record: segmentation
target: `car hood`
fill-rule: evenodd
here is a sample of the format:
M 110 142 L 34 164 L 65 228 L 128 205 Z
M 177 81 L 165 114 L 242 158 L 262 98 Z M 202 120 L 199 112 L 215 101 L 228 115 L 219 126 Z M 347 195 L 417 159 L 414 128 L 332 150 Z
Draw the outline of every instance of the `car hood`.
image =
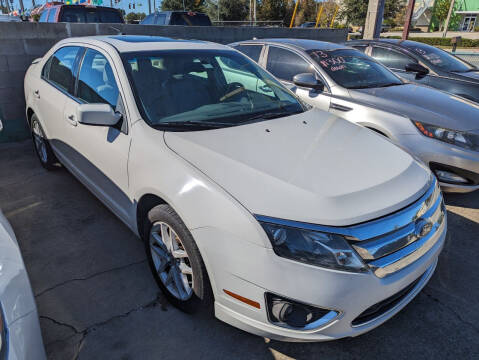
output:
M 386 111 L 401 114 L 411 119 L 446 128 L 463 131 L 479 129 L 479 104 L 473 102 L 433 88 L 411 84 L 403 84 L 405 85 L 378 88 L 364 89 L 350 89 L 350 94 L 354 99 L 365 102 Z
M 475 80 L 479 82 L 479 71 L 473 71 L 469 72 L 455 72 L 453 73 L 459 77 L 467 78 L 469 80 Z
M 408 154 L 382 137 L 362 127 L 353 124 L 328 113 L 314 109 L 298 115 L 240 126 L 214 130 L 187 132 L 166 132 L 164 138 L 168 147 L 197 168 L 228 192 L 252 213 L 285 219 L 325 225 L 338 226 L 352 225 L 388 214 L 406 206 L 423 194 L 430 179 L 430 172 L 417 162 Z

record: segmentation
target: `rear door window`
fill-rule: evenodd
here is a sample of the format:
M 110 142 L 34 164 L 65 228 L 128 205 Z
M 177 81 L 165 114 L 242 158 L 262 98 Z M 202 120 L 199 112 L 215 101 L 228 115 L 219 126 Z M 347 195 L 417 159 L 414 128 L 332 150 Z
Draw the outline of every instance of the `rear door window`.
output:
M 373 46 L 371 56 L 378 61 L 387 67 L 394 69 L 405 70 L 405 66 L 411 63 L 416 62 L 413 58 L 399 52 L 395 50 L 382 47 Z
M 149 25 L 153 24 L 153 23 L 155 16 L 154 14 L 149 14 L 151 15 L 146 16 L 146 18 L 140 23 L 145 25 Z
M 52 56 L 47 64 L 49 67 L 48 71 L 44 71 L 44 77 L 65 91 L 72 93 L 74 80 L 74 76 L 73 72 L 76 64 L 77 57 L 81 48 L 79 47 L 63 47 L 56 51 Z
M 51 22 L 55 22 L 55 17 L 57 9 L 55 8 L 51 8 L 48 16 L 48 20 L 46 21 Z
M 313 66 L 301 57 L 291 51 L 273 46 L 270 46 L 268 51 L 267 68 L 273 75 L 280 79 L 287 81 L 292 82 L 295 75 L 302 73 L 315 73 Z
M 44 10 L 41 14 L 40 19 L 39 17 L 39 22 L 47 22 L 48 17 L 49 9 L 45 9 L 47 10 Z
M 263 45 L 238 45 L 234 47 L 236 48 L 235 49 L 241 52 L 249 57 L 258 63 L 262 49 Z
M 158 25 L 164 25 L 166 20 L 166 14 L 160 14 L 156 17 L 155 22 L 155 24 Z

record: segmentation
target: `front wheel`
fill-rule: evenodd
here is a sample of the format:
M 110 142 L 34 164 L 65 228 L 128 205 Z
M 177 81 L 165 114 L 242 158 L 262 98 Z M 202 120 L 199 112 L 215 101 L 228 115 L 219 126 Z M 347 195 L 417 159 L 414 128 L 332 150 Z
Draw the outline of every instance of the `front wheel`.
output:
M 31 120 L 31 133 L 33 141 L 35 152 L 41 164 L 45 169 L 50 170 L 55 170 L 58 161 L 54 154 L 42 128 L 37 116 L 33 113 Z
M 145 241 L 145 245 L 151 270 L 158 285 L 170 302 L 179 309 L 188 313 L 194 313 L 201 309 L 212 310 L 213 296 L 206 269 L 199 251 L 190 232 L 175 211 L 169 205 L 163 204 L 157 206 L 150 210 L 144 224 Z

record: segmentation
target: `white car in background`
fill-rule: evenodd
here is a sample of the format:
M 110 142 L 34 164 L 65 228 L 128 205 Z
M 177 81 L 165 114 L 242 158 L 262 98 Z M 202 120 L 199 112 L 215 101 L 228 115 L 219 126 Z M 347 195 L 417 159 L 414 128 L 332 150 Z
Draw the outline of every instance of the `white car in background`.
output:
M 402 309 L 423 288 L 432 275 L 445 240 L 447 216 L 439 187 L 431 172 L 398 147 L 370 131 L 321 110 L 306 108 L 292 93 L 247 57 L 229 47 L 212 43 L 145 36 L 106 36 L 63 39 L 44 56 L 31 65 L 25 77 L 26 114 L 40 162 L 46 169 L 54 169 L 58 159 L 144 241 L 150 265 L 158 285 L 174 305 L 187 312 L 214 309 L 217 318 L 254 334 L 282 340 L 322 341 L 358 335 L 377 327 Z
M 35 301 L 17 241 L 10 225 L 0 210 L 0 360 L 39 360 L 46 359 Z

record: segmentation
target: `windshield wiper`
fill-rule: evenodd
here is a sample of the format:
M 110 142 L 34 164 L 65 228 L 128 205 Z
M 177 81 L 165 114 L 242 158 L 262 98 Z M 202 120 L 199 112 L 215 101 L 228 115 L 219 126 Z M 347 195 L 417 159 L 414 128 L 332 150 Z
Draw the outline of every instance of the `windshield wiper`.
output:
M 166 122 L 154 124 L 152 125 L 156 128 L 180 128 L 185 127 L 189 128 L 190 127 L 206 129 L 211 129 L 227 127 L 235 125 L 231 123 L 209 122 L 205 121 L 169 121 L 171 122 Z
M 387 84 L 382 85 L 379 87 L 387 87 L 396 86 L 403 85 L 403 83 L 389 83 Z
M 282 111 L 280 112 L 267 112 L 258 114 L 248 118 L 248 122 L 254 121 L 257 120 L 266 120 L 283 117 L 290 116 L 300 113 L 304 112 L 302 111 Z
M 363 89 L 374 88 L 387 87 L 394 86 L 403 85 L 402 81 L 401 83 L 395 83 L 377 84 L 372 84 L 359 86 L 349 87 L 349 89 Z

